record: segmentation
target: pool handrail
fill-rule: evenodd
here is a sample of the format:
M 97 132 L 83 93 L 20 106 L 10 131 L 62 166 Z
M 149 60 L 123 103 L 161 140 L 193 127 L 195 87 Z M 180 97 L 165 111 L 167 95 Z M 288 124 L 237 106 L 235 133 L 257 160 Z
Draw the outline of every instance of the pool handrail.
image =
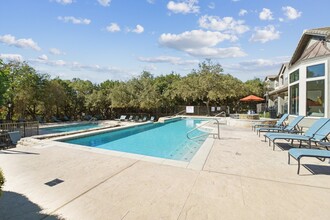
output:
M 184 115 L 182 114 L 186 112 L 186 110 L 183 110 L 171 116 L 172 117 L 173 117 L 180 115 Z
M 213 132 L 207 132 L 205 133 L 207 134 L 203 134 L 198 136 L 193 137 L 189 137 L 189 134 L 198 129 L 206 125 L 212 121 L 216 121 L 217 125 L 217 134 L 212 133 L 214 138 L 215 136 L 216 135 L 219 140 L 220 138 L 220 123 L 218 119 L 214 118 L 212 119 L 207 122 L 203 124 L 201 124 L 192 129 L 186 133 L 187 138 L 191 140 L 194 139 L 204 136 L 209 135 Z
M 214 116 L 215 117 L 217 117 L 224 114 L 226 117 L 226 113 L 227 112 L 223 111 L 219 113 Z

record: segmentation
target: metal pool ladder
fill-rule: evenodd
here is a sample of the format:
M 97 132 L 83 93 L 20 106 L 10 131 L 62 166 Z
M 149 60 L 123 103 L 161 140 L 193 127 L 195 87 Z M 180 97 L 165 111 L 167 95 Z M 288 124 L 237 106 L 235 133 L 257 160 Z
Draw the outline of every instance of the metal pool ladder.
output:
M 209 136 L 211 134 L 213 135 L 213 139 L 214 138 L 220 139 L 220 124 L 219 120 L 214 118 L 207 122 L 203 124 L 201 124 L 197 126 L 191 130 L 186 133 L 187 138 L 191 140 L 206 136 Z M 216 121 L 217 126 L 217 130 L 218 131 L 214 132 L 214 128 L 212 128 L 212 131 L 208 132 L 204 130 L 202 131 L 207 133 L 204 134 L 192 137 L 189 136 L 192 132 L 196 130 L 204 127 L 211 122 L 213 122 Z

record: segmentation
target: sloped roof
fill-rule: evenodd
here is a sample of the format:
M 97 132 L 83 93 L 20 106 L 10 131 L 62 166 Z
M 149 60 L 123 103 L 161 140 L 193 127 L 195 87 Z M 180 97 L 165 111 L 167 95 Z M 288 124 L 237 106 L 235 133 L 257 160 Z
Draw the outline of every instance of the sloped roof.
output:
M 282 74 L 281 73 L 285 70 L 284 69 L 288 67 L 289 63 L 290 62 L 287 62 L 282 64 L 278 74 L 278 76 Z
M 271 79 L 269 80 L 273 79 L 277 79 L 275 78 L 279 75 L 269 75 L 265 77 L 265 82 L 267 79 Z
M 320 28 L 312 29 L 304 31 L 304 32 L 292 57 L 290 61 L 290 66 L 292 65 L 302 58 L 302 59 L 306 59 L 322 55 L 329 54 L 330 50 L 326 46 L 325 42 L 319 41 L 312 45 L 309 49 L 304 52 L 305 47 L 306 47 L 309 42 L 310 39 L 314 36 L 322 37 L 325 40 L 330 40 L 330 27 L 322 27 L 324 28 Z
M 325 55 L 330 54 L 330 51 L 328 47 L 326 46 L 324 41 L 318 41 L 305 50 L 299 59 L 299 60 L 303 60 L 311 58 Z

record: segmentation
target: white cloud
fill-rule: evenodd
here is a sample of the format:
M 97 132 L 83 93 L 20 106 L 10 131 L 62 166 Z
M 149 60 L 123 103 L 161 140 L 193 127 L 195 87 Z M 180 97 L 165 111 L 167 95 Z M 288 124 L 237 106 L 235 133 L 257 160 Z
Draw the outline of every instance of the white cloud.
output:
M 0 54 L 0 59 L 6 60 L 7 61 L 11 61 L 22 62 L 24 60 L 22 56 L 19 54 Z
M 48 60 L 48 59 L 47 55 L 44 54 L 40 56 L 37 58 L 40 60 Z
M 144 31 L 144 27 L 138 24 L 137 26 L 136 24 L 136 28 L 131 31 L 138 34 L 145 32 Z
M 273 61 L 275 60 L 261 59 L 256 59 L 254 60 L 245 61 L 238 63 L 242 66 L 245 66 L 247 68 L 256 68 L 269 67 L 280 64 L 283 62 Z
M 149 64 L 151 65 L 147 65 L 143 67 L 143 70 L 146 71 L 151 72 L 157 70 L 157 67 L 153 64 Z
M 211 2 L 208 4 L 208 8 L 213 9 L 215 9 L 215 5 L 216 6 L 214 2 Z
M 285 20 L 282 18 L 277 19 L 281 22 L 283 22 Z
M 99 4 L 105 7 L 110 6 L 111 0 L 98 0 Z
M 82 18 L 76 18 L 72 16 L 68 16 L 62 17 L 63 16 L 58 16 L 57 19 L 66 23 L 71 22 L 69 23 L 76 24 L 80 24 L 87 25 L 91 23 L 91 20 L 90 19 Z
M 273 20 L 273 15 L 271 14 L 273 14 L 270 9 L 264 8 L 262 8 L 264 9 L 260 12 L 259 17 L 261 20 Z
M 110 25 L 106 27 L 106 30 L 109 32 L 119 32 L 121 30 L 118 24 L 116 23 L 111 23 Z
M 106 79 L 110 78 L 116 80 L 123 80 L 128 79 L 134 74 L 130 71 L 116 67 L 95 65 L 82 64 L 78 62 L 72 62 L 61 60 L 44 60 L 37 58 L 39 59 L 30 59 L 29 62 L 37 68 L 35 69 L 40 69 L 46 66 L 52 67 L 44 71 L 55 76 L 61 76 L 61 78 L 71 79 L 75 77 L 77 78 L 86 79 L 90 80 L 94 82 L 99 81 L 97 82 L 102 82 Z
M 198 4 L 198 0 L 182 0 L 177 2 L 171 1 L 169 1 L 167 5 L 168 10 L 169 10 L 172 12 L 177 14 L 178 13 L 186 14 L 191 13 L 199 13 L 199 11 L 200 7 L 196 4 Z
M 51 54 L 56 55 L 65 55 L 65 53 L 60 50 L 56 48 L 50 48 L 49 51 Z
M 237 47 L 227 48 L 214 48 L 216 45 L 225 40 L 236 40 L 233 36 L 228 34 L 224 34 L 220 32 L 216 32 L 199 30 L 191 30 L 193 31 L 188 31 L 177 35 L 175 34 L 162 34 L 159 39 L 159 43 L 164 46 L 167 47 L 186 52 L 190 55 L 198 57 L 211 57 L 215 58 L 234 57 L 238 57 L 246 55 L 241 49 Z
M 255 28 L 255 32 L 250 39 L 250 41 L 254 42 L 258 42 L 265 43 L 269 41 L 279 39 L 280 37 L 280 32 L 276 30 L 274 26 L 273 25 L 269 25 L 263 28 Z
M 249 27 L 245 25 L 243 20 L 237 20 L 237 22 L 234 18 L 230 17 L 225 17 L 222 19 L 216 16 L 212 16 L 204 15 L 206 16 L 202 16 L 199 20 L 199 26 L 206 29 L 209 29 L 217 31 L 224 31 L 228 33 L 237 34 L 241 34 L 249 30 Z
M 241 16 L 243 16 L 247 14 L 249 12 L 247 10 L 243 9 L 240 10 L 238 15 Z
M 289 61 L 291 57 L 287 56 L 283 56 L 281 57 L 273 57 L 269 59 L 261 59 L 247 60 L 239 62 L 231 63 L 222 63 L 223 68 L 225 69 L 227 73 L 233 73 L 234 76 L 244 81 L 247 80 L 251 79 L 253 77 L 257 77 L 263 79 L 268 75 L 273 75 L 277 74 L 282 64 L 287 62 Z
M 286 7 L 282 7 L 282 9 L 284 13 L 284 14 L 289 20 L 293 20 L 299 18 L 301 16 L 302 12 L 300 12 L 296 9 L 290 6 L 284 6 Z
M 55 0 L 56 2 L 64 5 L 71 4 L 73 3 L 73 0 Z
M 225 40 L 231 40 L 232 36 L 228 34 L 224 34 L 219 32 L 206 31 L 200 30 L 193 30 L 191 31 L 187 31 L 177 35 L 168 33 L 166 34 L 162 34 L 159 39 L 160 44 L 167 47 L 183 50 L 184 49 L 191 48 L 212 47 Z
M 175 65 L 189 65 L 194 64 L 194 65 L 199 63 L 199 60 L 183 60 L 179 57 L 167 56 L 159 56 L 157 57 L 138 57 L 138 60 L 143 62 L 154 63 L 169 63 Z
M 1 36 L 0 37 L 0 42 L 1 42 L 10 46 L 13 46 L 21 48 L 30 48 L 34 50 L 40 51 L 41 49 L 36 42 L 34 42 L 31 38 L 27 39 L 24 38 L 20 39 L 16 39 L 15 36 L 13 36 L 9 34 Z
M 196 48 L 188 49 L 186 51 L 187 53 L 193 56 L 199 57 L 210 58 L 233 58 L 246 56 L 247 54 L 240 49 L 242 48 L 236 47 L 222 48 L 218 48 L 202 47 L 204 48 L 200 48 L 194 49 Z
M 155 0 L 147 0 L 148 3 L 153 4 L 155 3 Z

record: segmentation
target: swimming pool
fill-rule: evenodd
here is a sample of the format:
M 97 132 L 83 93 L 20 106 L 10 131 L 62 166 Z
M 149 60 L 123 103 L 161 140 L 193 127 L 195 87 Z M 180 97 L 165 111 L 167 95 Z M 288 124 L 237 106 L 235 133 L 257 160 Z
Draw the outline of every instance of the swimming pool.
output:
M 42 134 L 46 134 L 57 133 L 66 132 L 77 131 L 84 130 L 88 129 L 101 127 L 101 125 L 97 123 L 86 123 L 84 124 L 75 124 L 62 126 L 58 126 L 43 128 L 40 129 L 40 133 Z
M 94 135 L 71 139 L 65 139 L 59 141 L 69 143 L 104 149 L 124 152 L 162 158 L 184 161 L 190 161 L 207 137 L 205 136 L 192 140 L 188 139 L 186 135 L 187 132 L 195 127 L 197 124 L 204 120 L 200 119 L 188 119 L 184 119 L 162 123 L 147 124 L 113 131 Z M 196 129 L 190 136 L 197 136 L 205 133 Z

